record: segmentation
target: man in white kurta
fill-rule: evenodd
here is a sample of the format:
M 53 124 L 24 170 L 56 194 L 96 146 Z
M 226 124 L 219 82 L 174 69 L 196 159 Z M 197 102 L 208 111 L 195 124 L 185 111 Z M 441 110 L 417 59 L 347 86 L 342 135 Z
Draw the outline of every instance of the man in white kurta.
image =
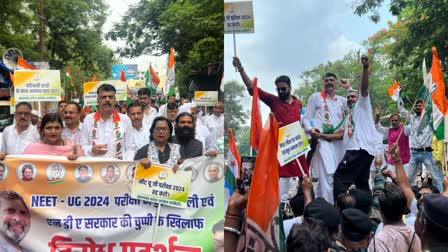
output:
M 115 95 L 116 93 L 115 87 L 109 84 L 102 84 L 97 91 L 97 99 L 99 111 L 93 114 L 88 114 L 84 120 L 81 135 L 81 144 L 83 149 L 87 156 L 104 157 L 128 160 L 133 160 L 135 153 L 135 143 L 130 134 L 132 126 L 129 117 L 114 110 L 114 106 L 116 99 Z
M 6 154 L 13 155 L 18 155 L 22 154 L 25 147 L 32 143 L 38 142 L 40 139 L 40 135 L 35 126 L 31 124 L 31 105 L 26 102 L 19 102 L 16 106 L 14 117 L 16 123 L 5 128 L 3 132 L 1 152 L 0 155 L 0 160 L 3 159 Z
M 344 117 L 344 110 L 346 102 L 346 98 L 335 94 L 336 75 L 332 73 L 326 73 L 323 78 L 324 86 L 323 91 L 312 94 L 308 101 L 303 121 L 305 132 L 310 134 L 313 138 L 318 138 L 318 142 L 311 161 L 312 172 L 312 176 L 319 178 L 316 190 L 316 197 L 322 197 L 332 204 L 334 203 L 333 194 L 333 176 L 336 169 L 344 154 L 345 150 L 342 139 L 325 139 L 323 135 L 333 134 L 344 129 L 343 123 Z M 345 88 L 349 86 L 348 81 L 343 79 L 341 81 Z
M 80 121 L 81 115 L 81 108 L 79 104 L 75 102 L 68 102 L 64 110 L 63 115 L 64 121 L 64 125 L 62 133 L 62 138 L 66 140 L 70 141 L 74 143 L 80 143 L 82 124 Z
M 223 112 L 224 110 L 224 106 L 222 102 L 219 101 L 215 103 L 213 110 L 213 114 L 210 115 L 205 118 L 205 126 L 209 129 L 212 140 L 211 145 L 214 146 L 216 145 L 216 141 L 219 137 L 223 135 L 224 129 L 224 116 Z

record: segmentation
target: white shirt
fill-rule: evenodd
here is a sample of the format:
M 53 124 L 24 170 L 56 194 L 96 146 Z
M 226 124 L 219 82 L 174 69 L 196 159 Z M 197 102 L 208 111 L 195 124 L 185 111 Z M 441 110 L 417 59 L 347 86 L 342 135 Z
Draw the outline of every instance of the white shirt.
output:
M 29 251 L 23 248 L 20 250 L 16 248 L 7 241 L 2 237 L 0 235 L 0 252 L 25 252 Z
M 311 123 L 312 121 L 315 129 L 316 127 L 322 133 L 322 125 L 325 117 L 325 113 L 323 100 L 320 92 L 311 95 L 309 99 L 306 107 L 306 111 L 303 117 L 303 123 L 305 132 L 307 132 L 313 127 Z M 328 106 L 328 111 L 330 116 L 329 120 L 331 124 L 335 127 L 341 122 L 344 117 L 344 107 L 346 103 L 346 98 L 339 96 L 335 95 L 333 100 L 329 96 L 325 100 Z M 341 125 L 341 129 L 344 127 Z
M 213 141 L 213 140 L 208 129 L 208 128 L 201 124 L 196 123 L 196 131 L 195 138 L 203 143 L 203 150 L 208 150 L 211 146 L 212 148 L 211 144 Z M 215 141 L 216 143 L 216 138 Z
M 370 96 L 364 97 L 359 92 L 359 98 L 357 103 L 352 105 L 353 106 L 353 114 L 352 114 L 354 125 L 354 134 L 350 137 L 348 134 L 348 127 L 349 117 L 348 115 L 345 121 L 345 129 L 343 138 L 344 144 L 347 150 L 358 150 L 363 149 L 367 151 L 370 155 L 375 156 L 376 152 L 376 141 L 378 132 L 375 128 L 373 117 L 373 112 L 371 107 Z
M 4 129 L 3 133 L 2 144 L 2 152 L 6 152 L 10 155 L 18 155 L 22 154 L 26 146 L 32 143 L 39 142 L 40 136 L 35 126 L 30 124 L 28 128 L 24 131 L 22 133 L 18 134 L 14 124 L 9 126 Z
M 62 132 L 62 138 L 69 141 L 73 143 L 76 141 L 76 143 L 80 143 L 81 135 L 82 124 L 80 121 L 79 124 L 77 128 L 73 131 L 66 127 L 65 124 Z
M 134 127 L 131 128 L 130 134 L 132 138 L 133 138 L 137 148 L 136 151 L 142 147 L 150 142 L 149 137 L 150 137 L 150 133 L 149 128 L 147 125 L 143 124 L 141 128 L 138 130 Z
M 114 142 L 115 138 L 115 134 L 113 128 L 113 115 L 111 115 L 109 119 L 105 121 L 100 117 L 100 120 L 98 124 L 97 137 L 97 144 L 108 144 L 108 152 L 104 155 L 96 155 L 92 153 L 92 149 L 93 145 L 91 135 L 92 132 L 94 119 L 93 120 L 94 113 L 86 116 L 82 127 L 81 134 L 81 144 L 86 156 L 93 156 L 115 158 Z M 134 140 L 131 136 L 130 133 L 132 126 L 131 121 L 127 115 L 121 114 L 119 112 L 120 120 L 120 125 L 123 136 L 120 142 L 123 149 L 123 160 L 133 160 L 136 152 L 135 149 L 136 149 Z
M 159 107 L 158 116 L 162 116 L 166 117 L 165 113 L 167 105 L 168 104 L 163 104 L 163 105 Z
M 147 126 L 148 130 L 150 128 L 153 122 L 154 118 L 156 118 L 158 115 L 158 113 L 156 109 L 152 107 L 150 107 L 150 109 L 147 113 L 143 113 L 144 115 L 143 120 L 143 124 Z
M 209 129 L 211 138 L 215 140 L 212 140 L 211 144 L 213 147 L 216 143 L 216 139 L 218 139 L 224 132 L 224 113 L 219 116 L 217 116 L 213 114 L 211 114 L 205 118 L 205 126 Z
M 296 224 L 302 224 L 302 218 L 300 216 L 292 219 L 290 219 L 283 221 L 283 226 L 284 230 L 285 238 L 287 238 L 293 225 Z

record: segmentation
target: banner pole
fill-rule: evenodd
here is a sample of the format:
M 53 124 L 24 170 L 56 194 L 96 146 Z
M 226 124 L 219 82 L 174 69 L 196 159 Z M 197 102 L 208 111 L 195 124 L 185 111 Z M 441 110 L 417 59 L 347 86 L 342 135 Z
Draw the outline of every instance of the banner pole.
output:
M 237 57 L 236 50 L 236 36 L 234 31 L 233 35 L 233 39 L 234 53 L 234 57 Z M 239 69 L 235 68 L 235 72 L 238 72 L 238 70 Z
M 156 234 L 158 223 L 161 207 L 161 204 L 159 203 L 157 211 L 156 219 L 155 220 L 155 224 L 153 230 L 152 240 L 152 244 L 154 244 L 156 238 Z

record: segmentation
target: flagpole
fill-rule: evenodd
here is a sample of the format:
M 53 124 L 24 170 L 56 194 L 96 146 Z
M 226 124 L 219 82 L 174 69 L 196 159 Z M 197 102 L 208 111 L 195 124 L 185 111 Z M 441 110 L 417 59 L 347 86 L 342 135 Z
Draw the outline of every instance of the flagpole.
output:
M 234 57 L 237 57 L 236 50 L 236 36 L 234 31 L 233 35 L 233 39 L 234 51 Z M 235 72 L 238 72 L 237 68 L 235 66 Z
M 159 203 L 158 206 L 157 213 L 154 226 L 153 231 L 152 240 L 152 244 L 154 244 L 156 238 L 156 234 L 158 223 L 161 207 L 161 203 Z

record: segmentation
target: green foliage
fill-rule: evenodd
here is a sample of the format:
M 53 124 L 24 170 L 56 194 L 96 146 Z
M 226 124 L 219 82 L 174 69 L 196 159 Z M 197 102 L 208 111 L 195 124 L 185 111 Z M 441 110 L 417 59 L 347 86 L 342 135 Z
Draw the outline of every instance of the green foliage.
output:
M 244 97 L 244 93 L 246 90 L 244 86 L 236 81 L 232 81 L 225 83 L 224 102 L 224 109 L 225 113 L 224 122 L 224 126 L 226 131 L 225 146 L 228 146 L 227 128 L 231 128 L 236 139 L 237 142 L 240 135 L 242 125 L 246 124 L 246 120 L 249 119 L 249 112 L 243 111 L 243 107 L 241 103 L 241 98 Z
M 331 72 L 337 75 L 338 79 L 345 78 L 349 80 L 352 87 L 357 90 L 361 80 L 362 68 L 358 53 L 348 53 L 343 59 L 325 63 L 306 71 L 302 73 L 297 89 L 294 90 L 294 95 L 302 99 L 302 103 L 306 106 L 308 99 L 312 93 L 321 91 L 323 87 L 322 78 L 326 72 Z M 397 112 L 397 105 L 389 96 L 387 90 L 393 83 L 394 77 L 381 55 L 372 54 L 369 56 L 372 61 L 370 69 L 369 84 L 369 91 L 373 109 L 380 104 L 383 108 L 383 114 L 393 113 Z M 336 90 L 336 94 L 346 97 L 346 92 L 342 87 L 338 86 Z
M 77 94 L 80 94 L 81 86 L 86 79 L 90 80 L 95 73 L 99 79 L 105 79 L 111 75 L 111 69 L 114 59 L 112 50 L 105 46 L 102 41 L 103 37 L 102 28 L 107 16 L 107 6 L 104 0 L 75 0 L 71 1 L 59 0 L 44 0 L 43 17 L 40 13 L 40 1 L 22 0 L 14 1 L 0 1 L 0 18 L 5 21 L 5 25 L 0 25 L 0 48 L 16 47 L 22 51 L 25 59 L 33 61 L 41 61 L 39 42 L 39 33 L 42 20 L 44 27 L 44 38 L 45 48 L 43 60 L 50 62 L 50 68 L 61 70 L 61 80 L 65 79 L 66 67 L 70 67 L 75 87 L 67 85 L 67 91 L 77 90 Z
M 245 127 L 241 128 L 240 133 L 237 138 L 238 140 L 238 149 L 241 156 L 249 156 L 250 154 L 250 127 L 248 126 L 243 126 Z M 253 155 L 255 155 L 255 151 L 253 149 Z
M 218 63 L 223 61 L 223 49 L 224 45 L 223 34 L 223 1 L 213 0 L 192 1 L 160 0 L 149 1 L 143 0 L 131 8 L 120 23 L 115 25 L 113 31 L 107 34 L 107 38 L 114 40 L 121 39 L 127 41 L 126 46 L 117 50 L 121 56 L 134 57 L 146 54 L 161 55 L 169 52 L 169 48 L 173 47 L 176 51 L 176 84 L 182 96 L 186 94 L 188 87 L 190 74 L 205 67 L 210 63 Z

